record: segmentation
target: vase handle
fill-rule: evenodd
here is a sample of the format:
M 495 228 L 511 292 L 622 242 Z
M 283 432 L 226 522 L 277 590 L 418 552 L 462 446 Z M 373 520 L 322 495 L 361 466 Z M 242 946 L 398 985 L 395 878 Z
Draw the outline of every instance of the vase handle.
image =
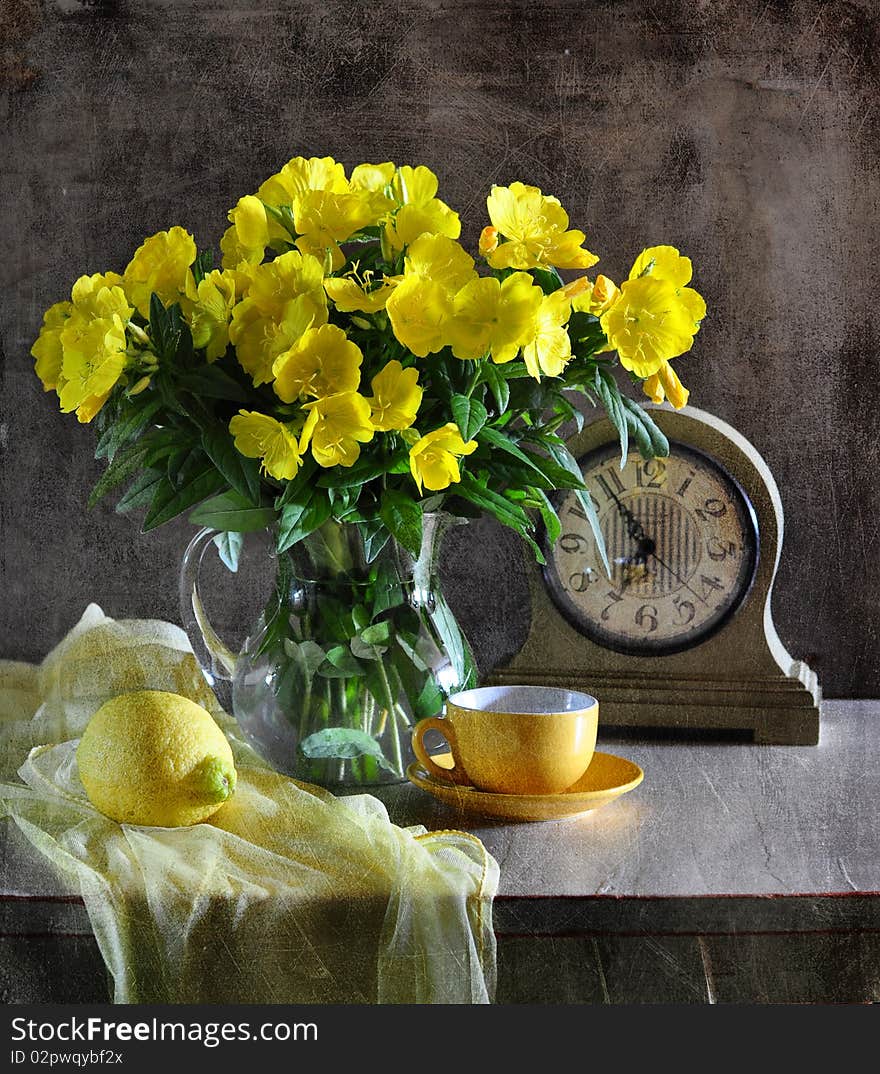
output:
M 231 682 L 235 672 L 236 656 L 223 642 L 210 623 L 199 594 L 199 574 L 203 556 L 219 530 L 206 527 L 199 531 L 191 541 L 184 554 L 181 566 L 179 595 L 181 620 L 196 658 L 209 685 L 213 687 L 217 682 Z

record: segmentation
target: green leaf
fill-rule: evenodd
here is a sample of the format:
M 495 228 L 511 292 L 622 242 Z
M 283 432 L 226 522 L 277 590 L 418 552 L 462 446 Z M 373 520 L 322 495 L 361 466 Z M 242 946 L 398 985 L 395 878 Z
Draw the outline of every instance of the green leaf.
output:
M 563 286 L 563 281 L 559 273 L 556 269 L 552 267 L 548 269 L 542 269 L 536 268 L 531 270 L 531 274 L 545 295 L 551 294 Z
M 583 477 L 578 470 L 575 474 L 566 467 L 560 465 L 554 458 L 550 458 L 531 451 L 526 452 L 533 466 L 548 480 L 551 489 L 559 490 L 564 489 L 576 489 L 584 487 Z M 550 451 L 549 440 L 545 437 L 540 441 L 546 449 Z
M 665 457 L 669 455 L 669 443 L 667 438 L 656 424 L 648 411 L 631 399 L 625 396 L 621 396 L 621 402 L 626 411 L 628 419 L 631 423 L 631 429 L 636 436 L 640 452 L 644 458 Z
M 309 500 L 304 504 L 295 503 L 289 504 L 282 510 L 277 541 L 277 552 L 283 552 L 319 528 L 330 517 L 331 509 L 329 498 L 324 490 L 314 489 Z
M 600 400 L 617 432 L 619 437 L 621 458 L 620 465 L 621 469 L 625 468 L 629 445 L 629 425 L 626 412 L 621 401 L 621 394 L 614 378 L 610 371 L 601 368 L 597 369 L 596 386 Z
M 385 757 L 378 742 L 365 732 L 355 728 L 328 727 L 312 734 L 300 742 L 299 748 L 305 756 L 312 759 L 327 758 L 343 758 L 348 759 L 363 756 L 372 757 L 385 771 L 394 772 L 394 768 Z
M 221 489 L 226 483 L 224 478 L 209 461 L 205 460 L 204 465 L 200 468 L 188 468 L 186 475 L 176 488 L 167 477 L 157 484 L 155 493 L 142 525 L 143 533 L 151 530 L 169 521 Z
M 224 426 L 215 425 L 202 431 L 201 441 L 205 452 L 233 489 L 241 495 L 249 500 L 252 506 L 259 503 L 260 491 L 260 479 L 259 460 L 245 457 L 236 448 L 232 436 Z
M 150 337 L 154 349 L 160 357 L 170 361 L 175 357 L 180 336 L 179 317 L 179 306 L 177 306 L 178 317 L 174 317 L 173 311 L 175 307 L 166 308 L 157 294 L 153 292 L 150 299 L 150 315 L 149 319 Z
M 390 640 L 391 634 L 391 624 L 386 620 L 369 626 L 362 630 L 359 636 L 362 641 L 368 645 L 384 645 Z
M 387 651 L 387 646 L 383 645 L 369 644 L 363 641 L 361 637 L 356 636 L 351 639 L 350 645 L 352 654 L 356 657 L 362 660 L 380 660 Z
M 362 666 L 352 653 L 349 647 L 341 644 L 333 647 L 326 653 L 326 660 L 318 667 L 318 674 L 326 678 L 349 678 L 362 675 L 364 670 Z
M 148 505 L 155 494 L 158 482 L 164 479 L 164 472 L 152 469 L 148 469 L 139 475 L 117 502 L 115 509 L 119 514 Z
M 593 315 L 580 311 L 574 311 L 571 316 L 567 327 L 568 333 L 572 341 L 574 355 L 579 359 L 589 358 L 597 352 L 607 341 L 599 319 Z
M 562 527 L 557 511 L 545 493 L 541 489 L 533 488 L 531 492 L 540 502 L 538 509 L 541 515 L 545 529 L 548 543 L 552 547 L 560 536 Z
M 87 501 L 87 507 L 92 508 L 109 492 L 135 475 L 143 466 L 143 457 L 147 449 L 136 443 L 124 448 L 116 454 L 95 485 L 90 494 Z
M 420 554 L 422 539 L 422 508 L 404 493 L 388 489 L 383 494 L 380 510 L 380 517 L 391 534 L 398 540 L 400 544 L 416 556 Z
M 276 513 L 272 507 L 254 507 L 252 501 L 233 490 L 201 503 L 189 516 L 189 521 L 196 525 L 243 534 L 263 530 L 275 521 Z
M 192 266 L 193 275 L 197 286 L 213 270 L 214 255 L 213 251 L 209 248 L 199 252 Z
M 490 426 L 486 426 L 479 433 L 478 440 L 507 453 L 520 461 L 540 476 L 545 477 L 545 471 L 534 461 L 532 457 L 519 448 L 510 438 Z
M 92 507 L 107 493 L 133 476 L 137 471 L 150 466 L 161 458 L 171 454 L 183 444 L 182 434 L 173 428 L 148 431 L 138 440 L 122 447 L 116 452 L 90 494 L 87 506 Z
M 497 365 L 492 362 L 486 362 L 482 370 L 482 378 L 488 385 L 496 404 L 497 415 L 503 414 L 507 409 L 510 397 L 510 388 L 507 380 Z
M 377 571 L 374 590 L 375 594 L 372 611 L 372 615 L 374 619 L 384 612 L 392 608 L 397 607 L 404 603 L 406 596 L 405 592 L 394 567 L 389 562 L 382 562 Z M 387 529 L 382 531 L 388 536 Z
M 459 495 L 492 514 L 505 525 L 511 525 L 515 528 L 523 527 L 530 528 L 530 522 L 524 510 L 503 496 L 481 485 L 469 474 L 465 474 L 455 491 Z
M 286 654 L 299 665 L 306 681 L 310 682 L 326 658 L 325 652 L 313 639 L 307 639 L 299 643 L 285 637 L 283 645 Z
M 488 413 L 484 405 L 479 400 L 459 394 L 454 394 L 451 400 L 451 408 L 453 417 L 465 441 L 471 440 L 484 426 L 488 417 Z
M 140 433 L 150 420 L 161 409 L 162 401 L 145 393 L 134 397 L 98 440 L 95 450 L 95 458 L 107 457 L 112 460 L 117 450 Z
M 445 651 L 450 660 L 455 673 L 454 678 L 460 689 L 472 684 L 469 680 L 472 669 L 470 652 L 457 621 L 443 598 L 439 597 L 435 602 L 435 607 L 430 613 L 430 620 L 440 636 Z
M 295 478 L 287 483 L 281 494 L 276 498 L 275 505 L 278 510 L 289 504 L 305 504 L 311 498 L 313 490 L 313 476 L 318 467 L 310 455 L 302 464 Z
M 201 398 L 205 397 L 230 401 L 241 404 L 247 394 L 246 389 L 214 363 L 202 366 L 180 373 L 176 379 L 177 385 L 194 396 Z
M 327 472 L 317 481 L 317 485 L 323 488 L 338 489 L 358 486 L 387 472 L 386 465 L 383 461 L 373 461 L 364 459 L 350 467 L 336 467 Z
M 532 377 L 523 361 L 512 361 L 498 366 L 497 369 L 506 380 L 522 379 Z
M 470 475 L 466 475 L 457 487 L 456 493 L 493 515 L 499 522 L 513 529 L 529 544 L 538 562 L 543 564 L 545 560 L 543 553 L 532 536 L 533 525 L 531 520 L 523 509 L 506 498 L 480 485 Z
M 244 541 L 244 533 L 224 531 L 215 535 L 213 542 L 217 548 L 221 560 L 232 573 L 237 573 L 240 555 Z
M 603 535 L 597 512 L 591 496 L 586 490 L 575 490 L 575 494 L 583 510 L 594 537 L 595 543 L 607 575 L 610 579 L 611 572 Z M 584 480 L 579 465 L 563 442 L 548 443 L 548 449 L 558 463 Z
M 370 519 L 358 523 L 363 543 L 364 554 L 366 563 L 370 564 L 375 560 L 387 543 L 391 536 L 384 523 L 381 519 Z

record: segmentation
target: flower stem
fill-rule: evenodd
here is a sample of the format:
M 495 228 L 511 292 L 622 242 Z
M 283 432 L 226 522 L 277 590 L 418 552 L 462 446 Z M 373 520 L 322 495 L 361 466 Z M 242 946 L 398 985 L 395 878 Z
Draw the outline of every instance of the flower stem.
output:
M 402 777 L 404 773 L 403 768 L 403 760 L 395 709 L 396 704 L 386 670 L 380 655 L 378 653 L 376 662 L 379 675 L 382 685 L 384 698 L 389 715 L 389 726 L 394 765 L 396 774 Z

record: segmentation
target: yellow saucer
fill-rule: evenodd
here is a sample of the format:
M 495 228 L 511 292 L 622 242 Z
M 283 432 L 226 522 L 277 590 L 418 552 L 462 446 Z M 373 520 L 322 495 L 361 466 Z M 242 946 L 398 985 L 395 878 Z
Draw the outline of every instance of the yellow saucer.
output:
M 638 786 L 644 778 L 643 770 L 635 763 L 620 757 L 596 751 L 587 770 L 578 782 L 566 791 L 555 795 L 516 795 L 492 793 L 443 781 L 427 773 L 417 761 L 408 767 L 407 776 L 414 784 L 459 811 L 518 821 L 540 821 L 562 819 L 595 810 Z M 433 754 L 433 760 L 441 767 L 452 768 L 451 753 Z

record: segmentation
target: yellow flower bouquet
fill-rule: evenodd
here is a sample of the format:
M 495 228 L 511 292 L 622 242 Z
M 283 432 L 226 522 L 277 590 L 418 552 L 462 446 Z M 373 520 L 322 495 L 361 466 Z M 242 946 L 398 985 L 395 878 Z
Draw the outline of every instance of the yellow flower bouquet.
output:
M 179 226 L 146 239 L 123 271 L 79 277 L 68 300 L 51 306 L 32 350 L 40 380 L 79 421 L 98 426 L 96 456 L 109 462 L 89 502 L 127 484 L 116 509 L 144 509 L 144 531 L 189 511 L 234 571 L 245 532 L 271 529 L 278 562 L 276 591 L 242 658 L 228 662 L 236 714 L 280 768 L 321 783 L 402 779 L 411 720 L 439 711 L 445 694 L 474 682 L 473 658 L 434 582 L 438 520 L 488 513 L 527 541 L 539 559 L 561 532 L 552 493 L 574 488 L 602 546 L 594 506 L 560 430 L 583 421 L 572 392 L 604 408 L 619 432 L 623 457 L 632 441 L 646 458 L 666 454 L 667 444 L 647 412 L 620 389 L 613 371 L 618 362 L 651 399 L 681 407 L 688 395 L 669 362 L 690 350 L 706 306 L 690 284 L 691 262 L 670 245 L 644 249 L 619 287 L 604 275 L 586 275 L 598 260 L 557 199 L 521 182 L 491 188 L 476 261 L 459 242 L 460 216 L 437 196 L 438 178 L 426 167 L 360 164 L 349 174 L 333 158 L 296 158 L 235 205 L 220 243 L 221 267 Z

